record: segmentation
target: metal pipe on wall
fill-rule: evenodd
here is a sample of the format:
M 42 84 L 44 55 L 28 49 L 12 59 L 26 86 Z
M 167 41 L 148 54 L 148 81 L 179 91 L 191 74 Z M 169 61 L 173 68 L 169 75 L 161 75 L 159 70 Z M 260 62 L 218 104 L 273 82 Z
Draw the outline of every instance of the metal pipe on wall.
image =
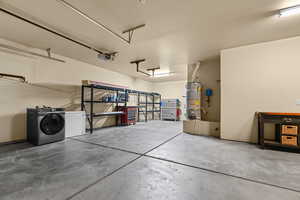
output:
M 22 80 L 22 82 L 26 82 L 26 78 L 23 76 L 10 74 L 2 73 L 0 73 L 0 77 L 4 77 L 15 78 Z
M 8 50 L 10 50 L 19 52 L 35 56 L 41 57 L 43 58 L 52 60 L 60 62 L 65 63 L 65 61 L 60 59 L 54 58 L 50 56 L 47 56 L 33 52 L 25 50 L 18 48 L 3 44 L 0 44 L 0 48 L 10 49 Z
M 6 49 L 1 49 L 0 47 L 0 52 L 7 53 L 8 54 L 15 55 L 31 59 L 35 59 L 35 57 L 27 55 L 24 53 L 20 53 L 12 50 Z

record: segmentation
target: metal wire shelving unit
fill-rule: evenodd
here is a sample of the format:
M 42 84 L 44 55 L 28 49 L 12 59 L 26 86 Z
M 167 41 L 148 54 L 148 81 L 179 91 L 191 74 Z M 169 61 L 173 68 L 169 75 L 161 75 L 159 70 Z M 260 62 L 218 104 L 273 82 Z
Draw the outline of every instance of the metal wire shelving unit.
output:
M 95 113 L 94 104 L 114 104 L 117 111 L 120 104 L 126 107 L 128 103 L 128 100 L 131 95 L 137 95 L 138 99 L 137 104 L 137 122 L 143 122 L 141 121 L 147 122 L 149 119 L 149 114 L 151 114 L 151 120 L 155 120 L 155 113 L 159 113 L 158 118 L 160 121 L 161 117 L 161 95 L 157 93 L 140 91 L 110 86 L 94 84 L 83 84 L 81 88 L 81 110 L 87 112 L 87 118 L 89 125 L 89 130 L 91 135 L 95 129 L 94 124 L 94 119 L 97 118 L 109 116 L 114 116 L 118 117 L 124 113 L 119 111 L 107 112 Z M 115 93 L 116 97 L 114 101 L 109 101 L 97 100 L 95 97 L 95 90 L 100 90 L 107 91 Z M 88 89 L 90 93 L 88 101 L 85 97 L 85 93 Z M 121 92 L 124 96 L 125 93 L 125 99 L 120 101 L 120 96 Z M 144 116 L 144 120 L 140 119 L 143 114 Z M 87 109 L 87 105 L 89 105 L 89 109 Z

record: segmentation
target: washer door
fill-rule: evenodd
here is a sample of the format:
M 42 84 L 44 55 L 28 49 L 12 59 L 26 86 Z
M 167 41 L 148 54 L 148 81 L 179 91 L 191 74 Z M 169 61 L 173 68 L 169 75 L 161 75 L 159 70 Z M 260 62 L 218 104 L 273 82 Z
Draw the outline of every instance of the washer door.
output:
M 49 135 L 54 135 L 60 132 L 64 127 L 65 122 L 63 117 L 59 114 L 55 113 L 50 113 L 46 115 L 45 116 L 41 121 L 40 124 L 40 128 L 44 134 Z

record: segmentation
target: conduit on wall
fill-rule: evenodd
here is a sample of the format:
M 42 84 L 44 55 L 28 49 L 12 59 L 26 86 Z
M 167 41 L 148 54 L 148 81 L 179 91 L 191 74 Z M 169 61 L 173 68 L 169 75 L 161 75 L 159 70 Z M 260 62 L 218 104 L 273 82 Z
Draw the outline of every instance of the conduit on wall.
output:
M 0 48 L 9 49 L 10 50 L 19 52 L 35 56 L 41 57 L 47 59 L 48 59 L 59 62 L 65 63 L 65 61 L 63 60 L 51 57 L 50 50 L 51 49 L 47 49 L 48 56 L 47 56 L 33 52 L 25 50 L 18 48 L 3 44 L 0 44 Z M 5 52 L 7 52 L 6 50 Z M 1 49 L 0 50 L 1 52 Z
M 0 73 L 0 78 L 5 77 L 11 78 L 15 78 L 23 82 L 26 82 L 26 78 L 23 76 L 10 74 L 2 73 Z

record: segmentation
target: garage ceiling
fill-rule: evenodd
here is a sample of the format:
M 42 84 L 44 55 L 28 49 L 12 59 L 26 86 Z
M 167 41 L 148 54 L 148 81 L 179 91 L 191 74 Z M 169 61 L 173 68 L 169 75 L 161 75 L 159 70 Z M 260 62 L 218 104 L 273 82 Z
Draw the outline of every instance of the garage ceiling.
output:
M 53 52 L 59 54 L 132 76 L 152 81 L 173 80 L 184 80 L 186 76 L 186 64 L 219 56 L 220 50 L 238 46 L 296 36 L 300 35 L 300 16 L 293 16 L 279 19 L 276 15 L 278 9 L 300 4 L 300 0 L 250 0 L 246 1 L 236 0 L 188 0 L 184 1 L 164 0 L 146 0 L 146 4 L 142 4 L 137 0 L 67 0 L 68 2 L 109 27 L 119 34 L 124 30 L 137 25 L 146 23 L 146 27 L 135 32 L 132 45 L 128 45 L 73 12 L 55 0 L 0 0 L 0 6 L 11 10 L 25 17 L 52 28 L 71 37 L 89 44 L 103 50 L 118 51 L 119 55 L 114 62 L 105 62 L 96 58 L 96 53 L 76 45 L 5 14 L 0 12 L 0 37 L 34 47 L 43 49 L 52 48 Z M 143 69 L 161 66 L 163 72 L 167 71 L 176 72 L 174 76 L 156 79 L 146 77 L 135 72 L 135 65 L 130 65 L 129 61 L 146 58 L 147 62 L 142 65 Z

